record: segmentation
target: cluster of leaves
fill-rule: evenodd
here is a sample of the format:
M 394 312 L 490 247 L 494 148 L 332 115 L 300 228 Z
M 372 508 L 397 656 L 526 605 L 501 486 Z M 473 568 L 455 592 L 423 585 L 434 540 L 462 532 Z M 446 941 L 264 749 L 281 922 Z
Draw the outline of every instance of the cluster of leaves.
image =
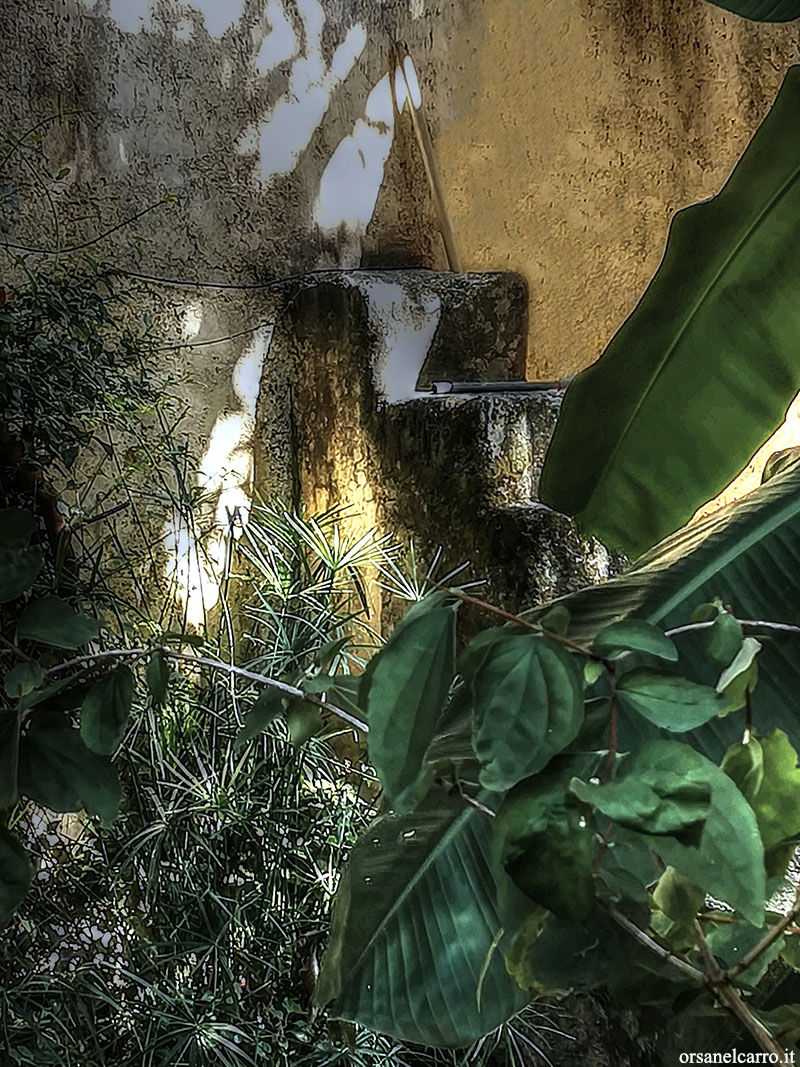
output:
M 482 632 L 456 657 L 456 615 L 460 597 L 440 589 L 413 607 L 363 673 L 357 700 L 369 724 L 369 754 L 383 787 L 386 809 L 355 849 L 339 890 L 332 936 L 322 971 L 317 1000 L 347 1017 L 406 1038 L 456 1046 L 510 1014 L 532 994 L 603 987 L 631 1002 L 690 1015 L 709 1010 L 708 984 L 726 1007 L 757 984 L 774 958 L 797 967 L 800 953 L 792 922 L 800 902 L 782 920 L 769 903 L 786 886 L 785 875 L 800 834 L 800 780 L 795 739 L 768 723 L 755 694 L 760 643 L 744 634 L 741 622 L 719 601 L 697 605 L 692 623 L 678 628 L 684 648 L 646 619 L 627 618 L 601 626 L 585 646 L 566 636 L 571 620 L 567 599 L 536 624 L 523 619 Z M 716 761 L 682 738 L 713 723 L 720 736 L 739 736 Z M 693 674 L 712 678 L 711 683 L 685 676 L 690 659 Z M 512 993 L 508 975 L 521 987 Z
M 0 511 L 0 559 L 3 565 L 0 593 L 4 642 L 18 661 L 3 674 L 0 698 L 0 926 L 6 924 L 32 883 L 33 869 L 20 842 L 8 829 L 9 816 L 22 796 L 59 813 L 84 809 L 108 827 L 119 812 L 120 782 L 110 760 L 125 732 L 134 697 L 134 677 L 131 669 L 116 656 L 110 659 L 71 655 L 99 638 L 104 623 L 54 594 L 26 596 L 45 564 L 42 549 L 31 541 L 37 539 L 37 522 L 33 513 L 16 507 Z M 155 699 L 163 699 L 166 683 L 165 663 L 159 652 L 152 653 L 146 675 Z
M 800 205 L 796 119 L 800 99 L 800 67 L 789 70 L 775 104 L 720 196 L 677 215 L 660 272 L 601 360 L 570 385 L 542 476 L 542 499 L 634 558 L 655 545 L 624 577 L 479 635 L 456 659 L 457 598 L 442 590 L 414 608 L 365 670 L 356 699 L 369 726 L 369 749 L 388 807 L 355 849 L 342 880 L 317 998 L 345 1018 L 413 1040 L 442 1045 L 462 1045 L 511 1015 L 530 995 L 552 990 L 605 988 L 639 1007 L 661 1007 L 675 1031 L 702 1018 L 702 1038 L 726 1044 L 713 1029 L 726 1010 L 771 1055 L 799 1037 L 797 1004 L 767 1014 L 759 1000 L 766 969 L 797 965 L 798 897 L 782 918 L 774 907 L 800 834 L 797 618 L 800 594 L 795 562 L 800 552 L 800 457 L 795 449 L 771 462 L 758 492 L 660 541 L 731 480 L 778 424 L 798 387 L 795 259 L 790 252 Z M 795 4 L 723 4 L 751 17 L 779 20 L 800 14 Z
M 3 677 L 4 721 L 16 723 L 14 736 L 3 734 L 3 766 L 9 768 L 18 742 L 21 802 L 8 808 L 0 886 L 6 919 L 16 909 L 0 952 L 0 1027 L 9 1040 L 12 1063 L 205 1064 L 209 1059 L 233 1067 L 266 1059 L 277 1065 L 384 1062 L 455 1065 L 454 1054 L 415 1050 L 357 1027 L 330 1027 L 324 1016 L 307 1012 L 337 873 L 373 810 L 371 780 L 353 763 L 347 772 L 323 740 L 298 735 L 292 709 L 302 703 L 236 674 L 206 688 L 174 672 L 172 654 L 209 662 L 202 648 L 176 654 L 168 647 L 127 651 L 127 663 L 77 647 L 101 634 L 99 623 L 51 595 L 29 599 L 9 640 L 24 656 Z M 255 510 L 241 549 L 250 569 L 246 614 L 253 657 L 243 668 L 250 677 L 265 669 L 320 692 L 350 676 L 329 671 L 359 661 L 359 648 L 377 643 L 363 616 L 364 571 L 376 563 L 396 566 L 375 541 L 347 542 L 336 534 L 336 515 L 304 519 L 261 506 Z M 536 1031 L 523 1019 L 474 1052 L 470 1063 L 505 1063 L 504 1047 L 531 1046 Z M 24 552 L 32 519 L 19 510 L 2 514 L 7 552 Z M 82 808 L 78 840 L 64 838 L 52 813 Z M 138 663 L 146 666 L 147 700 L 134 683 Z M 38 874 L 30 890 L 31 868 L 22 846 L 33 853 Z M 230 679 L 243 682 L 232 705 Z M 18 560 L 19 585 L 30 578 Z M 82 660 L 73 670 L 57 659 Z
M 0 409 L 5 428 L 24 447 L 26 459 L 44 467 L 57 460 L 70 467 L 81 448 L 91 440 L 100 419 L 114 420 L 153 409 L 158 395 L 150 380 L 151 343 L 142 335 L 120 327 L 113 317 L 115 274 L 96 265 L 78 274 L 35 271 L 25 264 L 26 284 L 12 292 L 4 291 L 0 307 Z

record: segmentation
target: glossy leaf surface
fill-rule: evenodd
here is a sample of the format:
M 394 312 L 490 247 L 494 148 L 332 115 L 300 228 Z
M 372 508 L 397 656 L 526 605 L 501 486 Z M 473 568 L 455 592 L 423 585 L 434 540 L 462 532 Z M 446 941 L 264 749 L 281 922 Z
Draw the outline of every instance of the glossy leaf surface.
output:
M 3 827 L 0 827 L 0 929 L 4 926 L 26 895 L 32 882 L 33 872 L 30 861 L 24 849 L 16 837 Z
M 332 1003 L 333 1014 L 380 1032 L 427 1045 L 464 1046 L 497 1026 L 521 1009 L 527 999 L 505 970 L 502 953 L 495 952 L 483 977 L 480 1011 L 476 1003 L 477 986 L 486 957 L 500 924 L 495 905 L 495 882 L 488 856 L 491 824 L 486 815 L 466 805 L 461 799 L 436 790 L 412 814 L 388 814 L 375 821 L 353 850 L 344 872 L 334 910 L 330 943 L 323 964 L 315 996 L 318 1004 Z
M 358 701 L 366 710 L 369 723 L 368 751 L 389 803 L 397 810 L 403 810 L 422 769 L 425 752 L 431 741 L 455 673 L 455 609 L 444 605 L 444 595 L 436 593 L 429 596 L 412 607 L 390 636 L 386 644 L 370 661 L 362 677 Z
M 474 705 L 474 749 L 481 763 L 480 782 L 486 788 L 502 791 L 540 770 L 578 734 L 584 718 L 582 662 L 550 639 L 528 634 L 506 634 L 500 629 L 475 672 L 467 675 Z
M 789 621 L 795 618 L 800 597 L 800 460 L 796 459 L 779 474 L 749 495 L 682 529 L 662 543 L 623 576 L 561 599 L 572 615 L 568 636 L 580 643 L 588 644 L 602 628 L 625 617 L 642 618 L 665 630 L 685 625 L 697 607 L 719 598 L 740 618 Z M 760 735 L 777 727 L 784 731 L 795 748 L 800 747 L 800 716 L 794 694 L 800 691 L 800 637 L 790 634 L 772 634 L 767 638 L 756 633 L 763 646 L 758 656 L 759 682 L 753 703 L 754 725 Z M 718 764 L 731 744 L 741 741 L 743 721 L 739 713 L 714 718 L 685 737 L 691 744 Z M 673 637 L 681 655 L 676 670 L 692 681 L 715 686 L 719 674 L 707 651 L 703 630 Z M 620 719 L 620 751 L 655 735 L 654 727 L 622 708 Z
M 709 0 L 716 6 L 750 20 L 768 22 L 786 22 L 800 18 L 800 3 L 796 0 Z
M 90 815 L 98 815 L 104 824 L 111 824 L 119 811 L 120 787 L 115 770 L 107 759 L 89 750 L 82 740 L 78 730 L 69 726 L 63 716 L 37 712 L 27 733 L 20 742 L 19 759 L 19 789 L 22 794 L 57 812 L 77 811 L 84 807 Z
M 673 675 L 641 666 L 623 675 L 616 686 L 620 701 L 656 725 L 671 732 L 684 732 L 706 723 L 723 709 L 725 702 L 711 687 L 694 683 L 678 675 Z
M 594 805 L 624 827 L 642 835 L 645 842 L 664 861 L 712 895 L 740 911 L 753 925 L 762 925 L 766 884 L 763 848 L 754 812 L 730 778 L 703 756 L 680 742 L 658 740 L 646 744 L 627 757 L 613 780 L 605 785 L 591 785 L 573 780 L 572 788 L 581 799 Z
M 629 319 L 622 326 L 599 361 L 579 375 L 568 388 L 539 486 L 542 501 L 578 519 L 580 525 L 614 548 L 634 558 L 689 519 L 696 509 L 726 486 L 780 423 L 800 384 L 800 312 L 795 297 L 800 281 L 800 264 L 795 253 L 795 237 L 800 221 L 800 140 L 797 136 L 797 116 L 800 111 L 800 67 L 791 67 L 773 107 L 718 196 L 676 213 L 662 264 Z
M 32 640 L 59 648 L 73 650 L 97 637 L 101 626 L 100 621 L 90 617 L 83 613 L 74 611 L 71 606 L 58 597 L 50 595 L 35 601 L 26 608 L 21 617 L 18 626 L 18 638 Z

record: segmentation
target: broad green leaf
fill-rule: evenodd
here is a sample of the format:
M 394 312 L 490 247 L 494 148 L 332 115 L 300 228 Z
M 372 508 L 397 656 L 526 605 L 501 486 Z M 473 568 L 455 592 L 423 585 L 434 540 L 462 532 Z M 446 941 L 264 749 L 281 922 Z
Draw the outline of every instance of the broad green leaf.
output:
M 707 634 L 706 644 L 710 657 L 723 668 L 727 667 L 732 663 L 742 647 L 744 638 L 741 623 L 730 613 L 721 611 L 715 619 Z
M 800 599 L 800 569 L 793 562 L 800 557 L 800 459 L 796 458 L 783 472 L 747 496 L 676 533 L 624 575 L 598 586 L 578 592 L 560 600 L 571 610 L 570 639 L 587 645 L 604 626 L 626 617 L 644 618 L 665 631 L 686 624 L 697 607 L 716 600 L 730 606 L 737 617 L 781 621 L 795 620 Z M 764 643 L 758 658 L 759 682 L 754 708 L 754 726 L 760 735 L 778 726 L 787 734 L 794 747 L 800 746 L 800 725 L 795 694 L 800 692 L 800 637 L 790 634 L 755 635 Z M 739 715 L 711 719 L 685 738 L 717 764 L 731 744 L 741 741 L 742 723 Z M 705 630 L 673 637 L 680 653 L 679 672 L 692 681 L 714 686 L 718 678 L 705 649 Z M 656 733 L 654 728 L 642 718 L 621 709 L 619 750 L 625 751 Z M 533 622 L 548 608 L 544 607 L 527 617 Z
M 752 805 L 761 788 L 764 777 L 764 758 L 761 743 L 751 736 L 745 743 L 740 743 L 732 746 L 725 755 L 720 768 L 733 780 L 747 801 Z
M 9 548 L 0 544 L 0 603 L 6 603 L 15 599 L 31 587 L 38 576 L 43 564 L 43 556 L 39 547 Z
M 541 501 L 571 516 L 612 548 L 636 557 L 691 517 L 696 509 L 724 488 L 780 423 L 800 384 L 800 319 L 795 298 L 800 279 L 794 236 L 800 222 L 800 142 L 796 130 L 800 99 L 800 66 L 789 69 L 775 103 L 718 196 L 678 212 L 673 219 L 663 262 L 635 309 L 597 363 L 577 376 L 568 388 L 541 477 Z
M 20 742 L 19 757 L 19 789 L 22 794 L 57 812 L 79 811 L 82 807 L 91 815 L 98 815 L 104 825 L 109 825 L 118 813 L 120 788 L 116 773 L 108 759 L 89 750 L 84 743 L 78 730 L 71 727 L 62 715 L 39 712 L 34 714 L 30 728 Z
M 25 509 L 13 508 L 0 509 L 0 547 L 10 549 L 23 548 L 28 545 L 37 525 L 36 519 L 32 512 Z
M 739 910 L 748 921 L 760 927 L 763 923 L 766 882 L 763 847 L 753 811 L 728 775 L 700 754 L 680 742 L 658 740 L 647 743 L 626 758 L 614 780 L 600 787 L 573 780 L 572 788 L 581 799 L 591 803 L 620 824 L 640 834 L 661 859 L 700 886 L 707 893 Z
M 759 788 L 750 802 L 754 811 L 765 849 L 769 850 L 800 833 L 800 770 L 797 765 L 797 754 L 785 734 L 778 729 L 759 739 L 763 762 L 763 771 Z
M 562 605 L 555 605 L 552 609 L 545 614 L 539 621 L 541 626 L 548 631 L 563 636 L 566 634 L 569 624 L 570 618 L 569 611 Z
M 537 992 L 559 992 L 573 989 L 590 990 L 603 985 L 615 970 L 634 942 L 605 912 L 595 909 L 586 923 L 579 923 L 554 916 L 546 925 L 532 946 L 526 965 L 526 972 L 535 979 Z
M 618 905 L 627 901 L 641 906 L 649 904 L 648 888 L 656 882 L 661 872 L 661 866 L 639 836 L 623 829 L 619 824 L 614 824 L 597 870 L 597 875 L 602 885 L 598 887 L 598 896 Z
M 63 649 L 76 649 L 97 637 L 101 627 L 101 622 L 82 613 L 74 611 L 71 606 L 57 596 L 50 595 L 34 602 L 27 607 L 20 618 L 17 631 L 19 639 L 28 639 Z
M 170 672 L 168 661 L 161 651 L 156 650 L 150 657 L 145 672 L 147 686 L 154 705 L 159 706 L 163 705 L 166 699 L 169 684 Z
M 334 676 L 324 673 L 309 677 L 304 677 L 300 680 L 300 684 L 304 692 L 311 694 L 320 694 L 325 693 L 333 687 L 334 683 Z
M 605 658 L 629 651 L 643 652 L 661 659 L 673 662 L 678 659 L 678 652 L 674 642 L 655 626 L 643 620 L 631 619 L 611 624 L 600 631 L 592 644 L 593 651 Z
M 289 700 L 286 716 L 290 742 L 295 748 L 299 748 L 311 738 L 320 732 L 323 726 L 320 709 L 318 706 L 305 701 L 295 700 Z
M 24 898 L 31 886 L 33 877 L 33 869 L 27 854 L 21 844 L 8 830 L 0 826 L 0 928 L 5 926 Z
M 0 811 L 13 807 L 18 798 L 18 755 L 20 716 L 16 708 L 0 708 Z
M 12 699 L 18 699 L 28 695 L 41 684 L 44 678 L 44 672 L 38 661 L 29 661 L 18 664 L 6 673 L 3 680 L 3 685 L 6 695 Z
M 477 670 L 467 678 L 472 695 L 474 710 L 474 748 L 481 765 L 480 782 L 486 788 L 502 791 L 542 769 L 556 753 L 561 752 L 577 735 L 584 719 L 582 662 L 550 639 L 536 635 L 500 634 L 483 657 Z
M 277 689 L 270 687 L 265 687 L 245 716 L 244 724 L 237 734 L 234 748 L 239 749 L 248 741 L 264 731 L 284 710 L 282 693 Z
M 389 804 L 399 811 L 403 810 L 421 772 L 426 749 L 431 741 L 455 673 L 455 608 L 443 605 L 445 594 L 433 594 L 414 605 L 390 636 L 386 644 L 370 661 L 363 675 L 359 693 L 359 702 L 366 710 L 369 723 L 368 752 Z
M 703 906 L 705 899 L 705 892 L 672 867 L 668 865 L 653 892 L 654 903 L 673 921 L 679 923 L 690 923 Z
M 121 664 L 109 674 L 93 685 L 82 702 L 80 717 L 80 732 L 82 740 L 91 751 L 103 755 L 112 755 L 118 747 L 123 737 L 132 706 L 134 691 L 134 678 L 130 668 Z
M 617 683 L 616 689 L 620 699 L 624 704 L 656 725 L 671 732 L 684 732 L 701 725 L 722 711 L 726 702 L 711 688 L 697 684 L 679 676 L 662 672 L 646 667 L 639 667 L 623 675 Z
M 785 1048 L 792 1050 L 800 1041 L 800 1004 L 793 1003 L 782 1005 L 769 1011 L 759 1011 L 755 1013 L 757 1018 L 764 1023 L 770 1032 Z
M 598 849 L 591 810 L 569 792 L 569 781 L 575 771 L 575 759 L 555 761 L 556 767 L 521 782 L 507 795 L 498 812 L 493 824 L 493 850 L 498 862 L 519 889 L 534 902 L 563 918 L 582 920 L 588 916 L 595 898 L 593 866 Z
M 750 20 L 768 22 L 786 22 L 800 18 L 800 3 L 796 0 L 710 0 L 714 5 L 741 16 Z
M 644 746 L 625 759 L 614 779 L 604 784 L 585 783 L 576 778 L 572 780 L 571 788 L 579 798 L 596 807 L 613 821 L 630 830 L 647 835 L 670 835 L 690 843 L 699 843 L 705 823 L 711 811 L 713 765 L 686 746 L 676 742 L 655 741 Z
M 587 686 L 591 686 L 595 684 L 604 673 L 605 669 L 604 664 L 596 660 L 586 660 L 584 667 L 584 681 Z
M 331 1005 L 332 1014 L 403 1040 L 434 1046 L 459 1046 L 471 1043 L 521 1010 L 527 999 L 508 975 L 500 951 L 493 954 L 483 979 L 479 1011 L 476 1005 L 477 984 L 489 950 L 501 925 L 495 905 L 495 882 L 489 857 L 491 820 L 458 798 L 434 790 L 414 813 L 385 815 L 374 821 L 353 849 L 344 871 L 334 907 L 330 940 L 314 995 L 317 1005 Z
M 704 931 L 708 944 L 721 966 L 726 970 L 734 966 L 765 937 L 769 929 L 766 925 L 760 928 L 739 920 L 733 922 L 708 924 Z M 784 945 L 784 938 L 780 937 L 762 953 L 748 968 L 741 972 L 736 982 L 751 987 L 757 985 L 772 961 L 780 955 Z

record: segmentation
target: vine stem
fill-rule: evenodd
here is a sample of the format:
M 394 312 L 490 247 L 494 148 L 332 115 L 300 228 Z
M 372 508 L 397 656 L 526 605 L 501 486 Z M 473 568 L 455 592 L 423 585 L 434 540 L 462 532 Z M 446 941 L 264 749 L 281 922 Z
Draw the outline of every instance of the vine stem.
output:
M 0 643 L 16 655 L 17 658 L 29 662 L 31 661 L 31 657 L 24 653 L 19 647 L 0 633 Z
M 794 903 L 787 913 L 772 927 L 757 945 L 742 957 L 740 961 L 726 972 L 726 979 L 732 980 L 746 969 L 787 930 L 791 927 L 800 912 L 800 884 L 796 890 Z
M 466 603 L 470 603 L 484 611 L 495 615 L 535 633 L 545 636 L 588 659 L 606 663 L 603 658 L 585 647 L 557 633 L 550 631 L 539 625 L 528 621 L 503 609 L 457 589 L 449 589 L 451 593 Z
M 699 922 L 695 918 L 693 928 L 696 940 L 706 966 L 705 984 L 709 986 L 713 994 L 745 1027 L 762 1050 L 779 1056 L 779 1062 L 784 1062 L 785 1050 L 754 1015 L 743 1001 L 739 993 L 731 984 L 731 971 L 724 972 L 719 966 L 709 946 Z
M 607 907 L 611 917 L 641 944 L 663 961 L 668 963 L 695 983 L 707 986 L 718 1001 L 743 1024 L 760 1048 L 766 1052 L 778 1055 L 780 1064 L 784 1062 L 785 1050 L 772 1036 L 767 1029 L 753 1014 L 730 983 L 730 972 L 722 971 L 712 953 L 698 921 L 694 921 L 695 936 L 706 967 L 705 973 L 662 946 L 625 916 L 612 907 Z
M 145 648 L 115 649 L 79 656 L 59 664 L 44 673 L 47 678 L 71 668 L 91 665 L 99 661 L 112 659 L 136 661 L 158 652 L 168 659 L 220 671 L 278 690 L 289 697 L 311 703 L 333 714 L 364 734 L 368 734 L 368 727 L 366 723 L 337 706 L 327 702 L 317 695 L 306 693 L 300 688 L 267 676 L 211 658 L 183 653 L 159 646 Z

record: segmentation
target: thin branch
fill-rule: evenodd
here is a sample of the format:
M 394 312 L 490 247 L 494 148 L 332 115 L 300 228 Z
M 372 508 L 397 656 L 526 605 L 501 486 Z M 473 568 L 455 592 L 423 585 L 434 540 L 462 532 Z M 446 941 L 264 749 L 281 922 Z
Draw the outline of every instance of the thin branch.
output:
M 729 972 L 722 972 L 708 944 L 699 922 L 695 919 L 693 925 L 696 940 L 707 969 L 705 981 L 713 994 L 742 1024 L 746 1028 L 760 1048 L 768 1053 L 777 1054 L 780 1058 L 777 1062 L 783 1062 L 785 1051 L 768 1030 L 753 1014 L 744 1002 L 738 992 L 730 983 Z
M 368 727 L 364 722 L 337 706 L 326 701 L 316 694 L 308 694 L 299 688 L 261 674 L 211 658 L 183 653 L 159 646 L 149 648 L 115 649 L 80 656 L 59 664 L 45 672 L 45 678 L 77 666 L 87 666 L 106 659 L 140 659 L 158 652 L 168 659 L 221 671 L 273 688 L 292 698 L 305 701 L 333 714 L 364 734 L 368 733 Z
M 64 246 L 60 250 L 43 247 L 27 246 L 5 241 L 0 242 L 2 246 L 8 248 L 37 255 L 57 255 L 65 253 L 73 253 L 90 247 L 100 242 L 107 237 L 129 225 L 146 215 L 172 201 L 165 199 L 148 206 L 93 237 L 75 245 Z M 121 271 L 117 273 L 126 273 Z
M 0 633 L 0 643 L 15 654 L 20 659 L 24 661 L 31 661 L 31 657 L 26 654 L 15 644 Z
M 739 623 L 748 630 L 764 630 L 779 633 L 787 633 L 800 635 L 800 626 L 785 623 L 771 622 L 763 620 L 754 620 L 738 619 Z M 666 630 L 664 634 L 670 638 L 681 634 L 700 631 L 711 628 L 716 620 L 707 620 L 707 621 L 685 624 Z
M 742 957 L 740 961 L 726 972 L 727 979 L 732 980 L 745 970 L 789 928 L 800 913 L 800 885 L 797 886 L 794 903 L 787 913 L 774 925 L 757 945 Z
M 613 919 L 636 939 L 641 944 L 663 961 L 671 965 L 697 984 L 706 984 L 706 978 L 704 973 L 659 944 L 645 932 L 625 916 L 609 905 L 607 909 Z
M 524 619 L 491 604 L 479 598 L 470 595 L 458 589 L 453 588 L 448 590 L 464 602 L 469 603 L 488 613 L 494 614 L 539 635 L 543 635 L 588 659 L 606 663 L 604 659 L 586 648 L 557 633 L 550 631 L 537 624 L 531 623 Z

